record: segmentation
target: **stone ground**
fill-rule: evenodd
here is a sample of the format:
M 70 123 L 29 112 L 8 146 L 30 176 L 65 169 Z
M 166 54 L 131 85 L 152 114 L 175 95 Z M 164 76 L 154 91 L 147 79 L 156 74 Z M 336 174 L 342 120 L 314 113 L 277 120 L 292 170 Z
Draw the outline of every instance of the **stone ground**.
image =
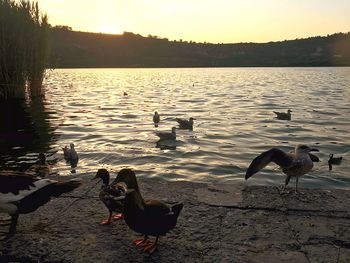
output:
M 346 262 L 350 263 L 350 191 L 340 190 L 321 190 L 301 189 L 305 194 L 297 195 L 293 192 L 281 195 L 277 187 L 249 186 L 238 184 L 226 185 L 216 185 L 186 182 L 169 182 L 156 179 L 140 179 L 140 185 L 143 196 L 147 199 L 155 198 L 172 202 L 179 201 L 184 203 L 184 208 L 179 218 L 176 228 L 160 239 L 160 246 L 152 256 L 133 246 L 132 240 L 140 237 L 127 227 L 123 221 L 114 221 L 110 226 L 100 226 L 99 222 L 109 214 L 98 198 L 99 187 L 96 182 L 85 179 L 82 186 L 68 195 L 53 199 L 49 203 L 30 214 L 20 216 L 16 234 L 10 238 L 0 242 L 0 262 L 213 262 Z M 3 226 L 0 231 L 6 231 Z

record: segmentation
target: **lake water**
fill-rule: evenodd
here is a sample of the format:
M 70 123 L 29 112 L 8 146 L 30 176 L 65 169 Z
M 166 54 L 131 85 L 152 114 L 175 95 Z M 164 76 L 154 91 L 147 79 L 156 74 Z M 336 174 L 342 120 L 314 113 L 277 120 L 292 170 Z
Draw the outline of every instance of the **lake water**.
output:
M 81 158 L 75 173 L 93 172 L 102 167 L 116 171 L 124 167 L 132 167 L 140 177 L 160 177 L 169 180 L 183 180 L 228 183 L 234 181 L 243 182 L 246 169 L 256 155 L 275 146 L 289 151 L 297 144 L 303 143 L 319 149 L 320 162 L 315 164 L 314 169 L 300 180 L 300 187 L 350 188 L 350 117 L 350 68 L 200 68 L 196 69 L 60 69 L 49 71 L 45 80 L 46 94 L 42 102 L 31 106 L 26 112 L 31 116 L 23 129 L 34 130 L 33 144 L 10 145 L 10 149 L 1 152 L 2 165 L 8 167 L 32 163 L 37 153 L 43 150 L 48 155 L 54 171 L 63 176 L 71 176 L 71 169 L 63 160 L 61 147 L 73 142 Z M 175 117 L 187 118 L 192 117 L 196 118 L 193 131 L 177 129 L 177 141 L 167 147 L 157 147 L 156 131 L 170 131 L 171 127 L 177 126 Z M 271 164 L 246 182 L 250 184 L 282 185 L 285 178 L 275 164 Z M 343 162 L 329 171 L 327 161 L 330 153 L 343 156 Z M 275 120 L 273 111 L 285 111 L 292 109 L 292 121 Z M 161 115 L 161 123 L 156 129 L 151 120 L 155 110 Z M 294 178 L 289 185 L 294 186 Z

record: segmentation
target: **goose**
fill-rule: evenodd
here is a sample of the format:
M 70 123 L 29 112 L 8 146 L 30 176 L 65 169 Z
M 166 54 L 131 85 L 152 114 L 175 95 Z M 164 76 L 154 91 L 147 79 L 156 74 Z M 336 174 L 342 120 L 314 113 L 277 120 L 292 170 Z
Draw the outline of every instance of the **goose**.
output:
M 150 200 L 144 201 L 144 200 L 139 192 L 133 189 L 128 189 L 124 196 L 120 196 L 119 199 L 124 201 L 124 219 L 129 228 L 136 232 L 145 235 L 142 239 L 133 240 L 134 245 L 138 247 L 144 247 L 144 251 L 151 254 L 157 249 L 159 236 L 163 236 L 175 227 L 177 222 L 178 217 L 183 207 L 182 203 L 171 205 L 158 200 Z M 156 238 L 154 242 L 150 241 L 148 236 L 155 236 Z
M 330 154 L 329 157 L 328 163 L 329 167 L 329 170 L 332 170 L 332 165 L 339 165 L 341 163 L 342 159 L 342 157 L 334 157 L 334 154 Z
M 277 116 L 275 117 L 280 120 L 291 120 L 291 114 L 292 110 L 288 109 L 287 113 L 281 112 L 279 112 L 273 111 Z
M 160 116 L 157 111 L 154 113 L 153 120 L 155 127 L 158 127 L 158 125 L 160 121 Z
M 20 214 L 24 214 L 33 212 L 41 206 L 45 204 L 53 197 L 57 197 L 64 193 L 70 192 L 82 184 L 77 180 L 73 180 L 62 182 L 49 179 L 41 179 L 37 177 L 33 177 L 29 174 L 24 172 L 5 172 L 7 171 L 0 173 L 0 212 L 6 213 L 11 216 L 11 222 L 9 232 L 11 234 L 15 233 L 18 218 Z
M 49 175 L 50 173 L 50 165 L 47 163 L 45 154 L 43 153 L 39 153 L 38 160 L 38 161 L 27 169 L 26 172 L 29 173 L 33 174 L 34 176 L 38 176 L 42 178 L 43 178 Z
M 195 118 L 190 117 L 189 120 L 178 118 L 174 119 L 178 122 L 180 128 L 183 129 L 193 129 L 193 126 Z
M 305 145 L 297 145 L 293 153 L 287 153 L 277 148 L 273 148 L 261 154 L 254 159 L 249 166 L 246 172 L 245 178 L 246 180 L 269 164 L 270 162 L 274 162 L 282 168 L 282 172 L 287 175 L 287 176 L 283 190 L 284 191 L 289 182 L 291 177 L 296 177 L 296 185 L 295 192 L 298 192 L 298 181 L 299 177 L 309 172 L 313 167 L 313 161 L 310 156 L 310 151 L 318 151 L 318 149 L 313 149 Z
M 176 127 L 172 127 L 172 128 L 171 132 L 155 132 L 155 133 L 160 139 L 158 140 L 176 140 Z
M 122 169 L 118 174 L 116 178 L 110 183 L 110 175 L 107 169 L 102 168 L 98 170 L 94 178 L 95 179 L 100 178 L 103 184 L 101 190 L 99 194 L 99 198 L 104 204 L 107 208 L 109 212 L 107 219 L 101 221 L 100 225 L 107 225 L 111 224 L 113 218 L 118 220 L 124 218 L 122 213 L 123 209 L 123 204 L 114 197 L 121 195 L 121 192 L 126 192 L 127 188 L 132 188 L 139 193 L 139 189 L 135 173 L 130 169 Z M 116 212 L 119 213 L 112 217 L 112 212 Z

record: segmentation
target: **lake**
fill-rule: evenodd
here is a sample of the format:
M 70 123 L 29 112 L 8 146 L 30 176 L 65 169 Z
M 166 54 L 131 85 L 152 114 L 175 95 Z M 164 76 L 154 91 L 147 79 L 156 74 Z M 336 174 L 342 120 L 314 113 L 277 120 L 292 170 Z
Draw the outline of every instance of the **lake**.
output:
M 63 176 L 70 176 L 72 171 L 63 159 L 61 147 L 74 142 L 80 158 L 75 174 L 93 172 L 102 167 L 116 171 L 124 167 L 132 167 L 140 177 L 157 177 L 169 180 L 185 180 L 203 182 L 243 182 L 246 169 L 254 157 L 272 147 L 279 147 L 284 150 L 292 150 L 296 144 L 306 144 L 321 150 L 317 155 L 321 160 L 308 175 L 301 177 L 299 187 L 350 189 L 350 131 L 350 68 L 340 68 L 221 68 L 145 69 L 63 69 L 49 70 L 44 81 L 46 94 L 42 101 L 23 105 L 23 113 L 9 114 L 15 123 L 5 130 L 7 143 L 1 151 L 2 167 L 11 167 L 33 163 L 38 152 L 44 151 L 52 165 L 53 171 Z M 176 117 L 184 118 L 195 117 L 193 131 L 177 129 L 177 142 L 159 146 L 154 131 L 170 131 L 172 126 L 177 126 Z M 270 165 L 247 181 L 251 185 L 283 185 L 285 177 L 276 165 Z M 327 161 L 330 153 L 343 156 L 343 162 L 329 171 Z M 291 121 L 276 120 L 273 111 L 285 111 L 293 110 Z M 156 110 L 161 115 L 161 122 L 158 128 L 154 127 L 152 117 Z M 12 142 L 10 130 L 14 128 L 21 135 Z M 289 185 L 294 187 L 294 178 Z

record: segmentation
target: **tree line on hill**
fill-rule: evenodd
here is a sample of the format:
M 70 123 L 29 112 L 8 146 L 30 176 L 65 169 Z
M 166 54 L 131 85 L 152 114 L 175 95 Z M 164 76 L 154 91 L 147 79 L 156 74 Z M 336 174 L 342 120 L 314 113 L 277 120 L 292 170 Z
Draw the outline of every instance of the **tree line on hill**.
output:
M 150 35 L 146 37 L 129 32 L 120 35 L 80 32 L 72 31 L 70 27 L 62 26 L 51 28 L 52 44 L 52 52 L 49 62 L 51 68 L 78 68 L 113 67 L 258 67 L 262 66 L 267 67 L 308 66 L 350 66 L 350 33 L 339 33 L 322 37 L 321 36 L 304 39 L 289 40 L 276 42 L 258 43 L 218 44 L 174 41 Z

